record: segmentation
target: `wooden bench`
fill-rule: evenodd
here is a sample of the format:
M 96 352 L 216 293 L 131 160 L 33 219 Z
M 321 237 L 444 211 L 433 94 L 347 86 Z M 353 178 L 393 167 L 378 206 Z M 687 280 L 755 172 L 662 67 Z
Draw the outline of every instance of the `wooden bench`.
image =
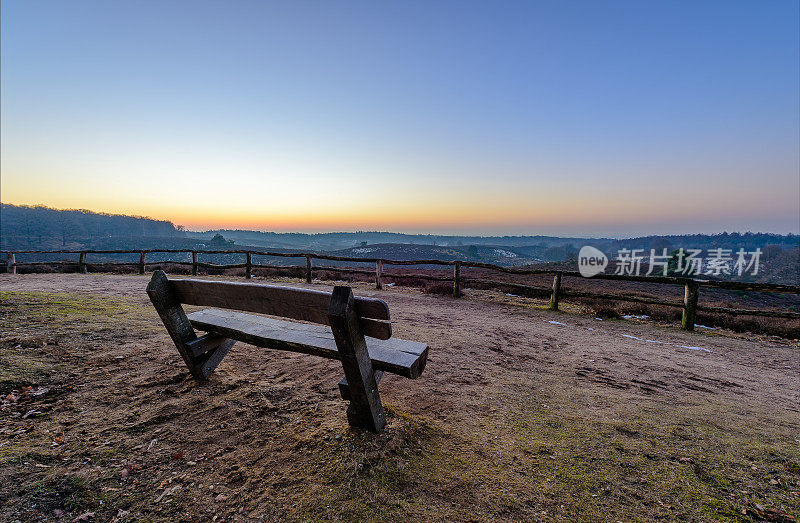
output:
M 342 361 L 345 378 L 339 382 L 340 395 L 350 402 L 346 415 L 351 425 L 380 433 L 385 425 L 385 416 L 377 386 L 384 371 L 416 380 L 421 374 L 427 361 L 428 347 L 423 343 L 392 338 L 388 306 L 381 300 L 354 296 L 351 287 L 337 286 L 332 292 L 277 286 L 192 279 L 171 279 L 162 271 L 155 271 L 147 289 L 148 295 L 191 373 L 198 381 L 207 379 L 237 340 L 261 347 L 309 354 Z M 215 307 L 228 310 L 206 309 L 186 315 L 181 304 Z M 309 322 L 313 324 L 255 315 L 236 311 L 245 311 Z M 198 336 L 194 329 L 208 333 Z

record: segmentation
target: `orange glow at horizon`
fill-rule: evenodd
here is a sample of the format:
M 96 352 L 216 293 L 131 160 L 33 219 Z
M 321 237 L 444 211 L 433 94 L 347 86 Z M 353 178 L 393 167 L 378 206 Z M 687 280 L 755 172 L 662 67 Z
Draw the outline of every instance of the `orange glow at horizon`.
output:
M 769 229 L 772 217 L 796 217 L 796 202 L 787 192 L 776 198 L 771 187 L 755 179 L 737 185 L 729 184 L 715 188 L 715 199 L 709 199 L 703 191 L 688 192 L 665 176 L 647 180 L 649 198 L 642 198 L 635 170 L 627 180 L 619 178 L 608 184 L 608 172 L 596 167 L 591 181 L 572 175 L 572 168 L 528 169 L 515 176 L 499 171 L 488 177 L 475 169 L 406 170 L 406 166 L 376 168 L 380 176 L 347 171 L 343 165 L 270 161 L 263 166 L 240 166 L 234 172 L 225 159 L 171 163 L 157 157 L 135 163 L 112 162 L 109 166 L 29 156 L 3 157 L 0 183 L 2 202 L 143 216 L 170 221 L 192 230 L 239 229 L 297 232 L 376 230 L 418 233 L 465 234 L 594 234 L 621 235 L 635 229 L 644 233 L 668 230 L 680 233 L 760 228 Z M 728 217 L 735 211 L 739 221 L 733 224 Z M 761 201 L 771 201 L 766 208 Z

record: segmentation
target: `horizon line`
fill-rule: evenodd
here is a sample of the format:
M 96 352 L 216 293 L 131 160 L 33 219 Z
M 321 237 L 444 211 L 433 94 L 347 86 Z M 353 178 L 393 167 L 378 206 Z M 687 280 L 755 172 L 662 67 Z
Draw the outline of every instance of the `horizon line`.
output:
M 391 234 L 409 236 L 425 236 L 449 238 L 469 237 L 480 238 L 524 238 L 547 237 L 564 239 L 623 240 L 652 237 L 689 236 L 697 235 L 710 236 L 727 234 L 732 235 L 744 235 L 748 234 L 757 235 L 770 235 L 788 237 L 800 236 L 800 232 L 789 232 L 785 233 L 777 232 L 751 231 L 732 231 L 724 230 L 712 233 L 697 232 L 669 233 L 658 234 L 654 233 L 623 236 L 597 235 L 521 234 L 498 233 L 492 234 L 479 234 L 468 232 L 463 233 L 405 232 L 394 230 L 368 230 L 364 229 L 342 230 L 319 230 L 313 231 L 291 230 L 280 230 L 229 228 L 222 226 L 204 229 L 195 227 L 191 228 L 176 223 L 172 220 L 145 215 L 100 211 L 84 208 L 56 208 L 42 203 L 36 204 L 18 204 L 0 201 L 0 206 L 9 205 L 17 207 L 38 208 L 43 208 L 56 211 L 83 211 L 92 213 L 151 220 L 170 223 L 177 229 L 193 233 L 203 233 L 224 231 L 249 232 L 265 234 L 298 234 L 307 235 L 340 234 Z

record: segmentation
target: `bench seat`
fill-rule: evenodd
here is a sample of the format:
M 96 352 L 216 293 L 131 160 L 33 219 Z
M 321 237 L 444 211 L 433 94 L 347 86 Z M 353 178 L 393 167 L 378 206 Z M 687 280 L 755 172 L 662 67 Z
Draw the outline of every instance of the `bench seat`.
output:
M 296 352 L 340 360 L 339 352 L 330 328 L 324 325 L 300 323 L 228 310 L 206 309 L 186 315 L 194 328 L 199 330 L 257 346 L 266 348 Z M 374 370 L 387 372 L 413 379 L 419 378 L 427 362 L 428 346 L 424 343 L 393 338 L 383 340 L 365 337 L 368 351 Z

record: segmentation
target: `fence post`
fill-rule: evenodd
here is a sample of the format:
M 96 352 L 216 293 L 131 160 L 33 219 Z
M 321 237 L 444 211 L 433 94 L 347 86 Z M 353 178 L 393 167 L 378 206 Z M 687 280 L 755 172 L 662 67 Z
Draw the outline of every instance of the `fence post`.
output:
M 86 251 L 82 251 L 80 252 L 79 261 L 79 272 L 84 273 L 84 274 L 88 273 L 88 270 L 86 266 Z
M 561 284 L 562 274 L 560 271 L 555 273 L 552 288 L 552 293 L 550 299 L 550 310 L 559 310 L 559 297 Z
M 376 263 L 376 289 L 382 289 L 382 268 L 383 264 L 382 260 L 378 259 Z
M 139 270 L 139 274 L 141 275 L 145 274 L 145 264 L 146 252 L 144 251 L 140 251 Z
M 7 254 L 7 273 L 13 274 L 17 274 L 17 271 L 15 259 L 15 255 L 12 251 Z
M 684 308 L 682 318 L 681 327 L 683 330 L 692 331 L 694 330 L 696 315 L 696 308 L 698 303 L 699 293 L 699 284 L 692 280 L 687 280 L 685 285 Z
M 306 282 L 311 284 L 312 280 L 312 259 L 311 255 L 306 255 Z
M 252 252 L 247 252 L 246 255 L 246 271 L 245 278 L 247 279 L 251 279 Z
M 192 275 L 195 276 L 197 275 L 197 269 L 198 255 L 197 251 L 193 250 L 192 253 Z
M 460 279 L 461 261 L 455 261 L 454 266 L 454 274 L 453 281 L 454 279 L 453 290 L 453 295 L 456 299 L 461 296 L 460 285 Z

